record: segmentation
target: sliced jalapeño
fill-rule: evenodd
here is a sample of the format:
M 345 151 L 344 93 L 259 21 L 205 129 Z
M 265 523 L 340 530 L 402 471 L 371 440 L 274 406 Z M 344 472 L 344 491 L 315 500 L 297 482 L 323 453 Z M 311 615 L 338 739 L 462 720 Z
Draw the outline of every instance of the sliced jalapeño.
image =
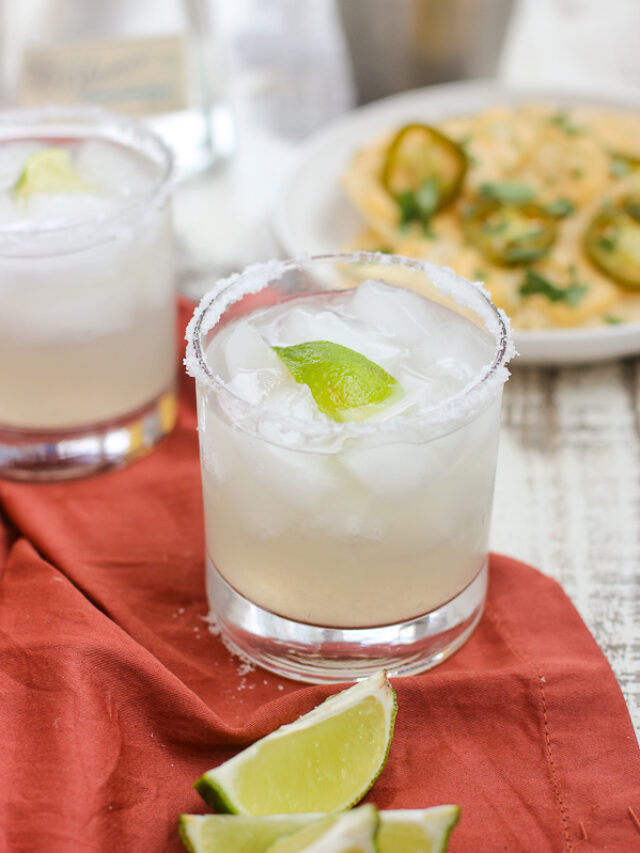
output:
M 458 193 L 467 170 L 467 158 L 461 146 L 434 127 L 417 123 L 404 126 L 395 135 L 388 147 L 381 177 L 383 186 L 399 205 L 403 225 L 415 220 L 426 225 L 432 215 L 452 202 Z
M 468 240 L 481 251 L 485 258 L 500 266 L 512 266 L 531 263 L 546 255 L 555 240 L 557 227 L 555 218 L 546 210 L 537 204 L 507 204 L 496 201 L 479 200 L 467 209 L 464 219 L 464 229 Z
M 608 204 L 592 219 L 586 234 L 584 244 L 587 257 L 599 270 L 623 287 L 635 290 L 640 289 L 640 197 L 627 196 L 619 200 L 614 204 Z

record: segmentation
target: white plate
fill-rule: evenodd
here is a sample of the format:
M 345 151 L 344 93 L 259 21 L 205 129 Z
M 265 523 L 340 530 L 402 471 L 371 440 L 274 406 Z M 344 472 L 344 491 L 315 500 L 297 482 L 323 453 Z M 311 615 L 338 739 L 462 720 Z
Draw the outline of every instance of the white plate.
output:
M 573 94 L 533 90 L 508 90 L 486 82 L 448 84 L 417 90 L 387 98 L 354 111 L 313 137 L 303 148 L 287 179 L 272 211 L 271 221 L 277 238 L 288 256 L 337 251 L 356 233 L 361 224 L 359 216 L 340 189 L 339 180 L 353 153 L 380 133 L 413 120 L 436 121 L 447 117 L 474 112 L 498 103 L 507 104 L 536 99 L 566 107 L 579 103 L 626 109 L 638 109 L 638 105 L 618 99 L 589 98 Z M 520 355 L 519 362 L 546 364 L 571 364 L 616 358 L 640 353 L 640 322 L 615 326 L 560 330 L 522 331 L 516 332 L 516 344 Z

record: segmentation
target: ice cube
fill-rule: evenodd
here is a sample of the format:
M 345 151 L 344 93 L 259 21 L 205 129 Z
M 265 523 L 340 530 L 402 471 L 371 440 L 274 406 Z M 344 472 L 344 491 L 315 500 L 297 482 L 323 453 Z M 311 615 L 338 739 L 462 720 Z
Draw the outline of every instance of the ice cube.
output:
M 359 328 L 346 318 L 341 317 L 330 310 L 313 310 L 301 306 L 292 309 L 285 314 L 277 326 L 276 333 L 284 345 L 293 345 L 315 340 L 327 340 L 349 348 L 384 366 L 394 359 L 402 351 L 398 345 L 385 340 L 379 335 L 372 335 L 371 330 Z
M 223 348 L 223 365 L 216 364 L 215 357 L 218 351 L 216 339 L 212 341 L 207 354 L 211 358 L 213 368 L 225 371 L 229 386 L 236 394 L 254 405 L 258 405 L 266 399 L 271 391 L 281 385 L 294 381 L 277 355 L 257 330 L 247 321 L 239 321 L 224 339 Z
M 480 373 L 482 367 L 491 363 L 495 354 L 495 343 L 487 332 L 461 317 L 443 323 L 434 334 L 416 347 L 412 355 L 412 363 L 417 371 L 431 377 L 450 377 L 452 394 Z
M 237 430 L 234 435 L 236 448 L 250 479 L 255 479 L 257 489 L 265 489 L 288 506 L 297 509 L 312 509 L 332 491 L 336 488 L 336 479 L 334 471 L 334 461 L 331 456 L 285 448 L 256 437 L 251 437 Z
M 24 209 L 29 218 L 39 225 L 46 227 L 59 227 L 74 223 L 95 221 L 104 219 L 111 215 L 117 210 L 118 204 L 115 199 L 90 193 L 75 192 L 71 193 L 33 193 L 27 199 Z
M 97 140 L 86 142 L 79 146 L 75 154 L 75 166 L 82 179 L 90 186 L 105 194 L 129 197 L 141 196 L 150 191 L 157 177 L 153 166 L 146 160 L 132 152 L 114 144 Z
M 325 421 L 326 417 L 321 413 L 313 396 L 308 386 L 295 382 L 288 382 L 278 387 L 272 388 L 264 401 L 264 408 L 285 416 L 304 421 L 315 422 Z
M 353 294 L 351 302 L 351 312 L 371 331 L 380 331 L 392 337 L 405 346 L 412 345 L 424 338 L 425 334 L 429 334 L 434 324 L 434 318 L 430 311 L 431 303 L 418 295 L 403 289 L 387 285 L 379 281 L 369 280 L 360 284 Z
M 428 444 L 392 443 L 384 445 L 347 451 L 341 454 L 339 462 L 371 492 L 377 496 L 391 501 L 408 496 L 424 488 L 427 482 L 442 473 L 442 466 L 436 449 Z
M 256 328 L 249 321 L 243 320 L 236 324 L 225 338 L 224 343 L 224 358 L 229 378 L 232 378 L 243 372 L 263 369 L 276 370 L 284 372 L 285 368 L 278 356 Z

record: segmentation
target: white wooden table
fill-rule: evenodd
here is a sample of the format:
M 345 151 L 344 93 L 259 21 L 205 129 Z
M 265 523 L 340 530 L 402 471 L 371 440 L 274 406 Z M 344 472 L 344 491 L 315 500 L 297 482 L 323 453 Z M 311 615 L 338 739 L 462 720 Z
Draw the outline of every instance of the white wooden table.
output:
M 515 365 L 505 393 L 492 534 L 492 549 L 524 560 L 559 581 L 572 600 L 610 662 L 624 693 L 636 731 L 640 735 L 640 358 L 575 368 L 541 369 Z

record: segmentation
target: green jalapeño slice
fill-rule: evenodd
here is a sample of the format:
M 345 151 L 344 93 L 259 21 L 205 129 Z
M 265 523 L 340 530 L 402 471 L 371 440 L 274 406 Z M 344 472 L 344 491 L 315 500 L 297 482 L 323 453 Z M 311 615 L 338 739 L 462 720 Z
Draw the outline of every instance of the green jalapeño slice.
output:
M 389 144 L 382 172 L 382 184 L 399 205 L 403 225 L 415 220 L 426 225 L 433 214 L 445 207 L 454 200 L 459 191 L 467 169 L 467 158 L 461 146 L 432 126 L 420 124 L 409 124 L 400 129 Z
M 468 240 L 481 251 L 485 258 L 500 266 L 512 266 L 532 263 L 547 254 L 556 237 L 556 222 L 554 217 L 542 207 L 534 203 L 518 204 L 506 204 L 499 201 L 479 200 L 465 212 L 464 230 Z
M 284 347 L 272 347 L 297 382 L 308 386 L 320 410 L 335 421 L 362 421 L 400 397 L 404 392 L 396 379 L 382 368 L 361 354 L 347 347 L 328 341 L 311 341 L 305 343 Z
M 640 197 L 625 197 L 613 205 L 607 205 L 592 220 L 585 237 L 585 251 L 591 262 L 606 275 L 622 286 L 634 290 L 640 290 Z

